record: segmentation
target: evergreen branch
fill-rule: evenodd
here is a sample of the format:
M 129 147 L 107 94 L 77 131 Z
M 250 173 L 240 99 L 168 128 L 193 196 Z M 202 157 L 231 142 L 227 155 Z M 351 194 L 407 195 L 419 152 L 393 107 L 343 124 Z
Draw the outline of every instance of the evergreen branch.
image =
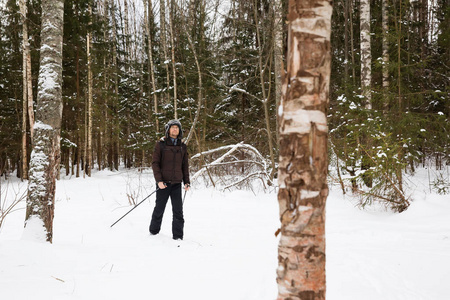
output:
M 402 198 L 403 202 L 409 205 L 409 201 L 408 201 L 403 193 L 396 185 L 393 181 L 390 176 L 389 176 L 384 172 L 382 172 L 383 176 L 391 183 L 391 185 L 396 191 L 401 198 Z M 376 163 L 376 162 L 373 158 L 361 144 L 359 144 L 359 145 L 375 165 Z

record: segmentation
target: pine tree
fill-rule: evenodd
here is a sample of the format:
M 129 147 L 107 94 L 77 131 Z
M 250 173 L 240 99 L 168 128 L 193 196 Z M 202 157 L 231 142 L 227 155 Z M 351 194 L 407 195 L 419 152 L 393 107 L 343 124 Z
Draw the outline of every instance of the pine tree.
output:
M 0 8 L 1 19 L 0 24 L 1 35 L 0 44 L 0 74 L 2 79 L 0 83 L 0 175 L 7 174 L 17 169 L 19 171 L 16 176 L 21 177 L 20 171 L 21 167 L 20 162 L 20 158 L 22 139 L 21 129 L 22 113 L 21 107 L 22 99 L 22 57 L 20 32 L 21 28 L 20 11 L 16 1 L 11 0 L 6 2 L 4 7 Z

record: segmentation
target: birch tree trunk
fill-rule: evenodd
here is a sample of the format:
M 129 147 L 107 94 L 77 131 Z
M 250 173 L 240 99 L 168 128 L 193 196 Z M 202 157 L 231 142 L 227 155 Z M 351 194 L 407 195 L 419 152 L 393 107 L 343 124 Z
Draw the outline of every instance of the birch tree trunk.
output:
M 151 0 L 147 0 L 147 6 L 146 6 L 144 1 L 144 11 L 145 27 L 146 33 L 148 40 L 148 54 L 149 66 L 148 64 L 149 81 L 151 84 L 151 90 L 149 90 L 149 98 L 153 94 L 155 121 L 156 132 L 159 132 L 158 106 L 158 101 L 156 91 L 156 86 L 154 70 L 153 59 L 153 51 L 152 40 L 153 36 L 151 35 L 150 26 L 150 18 L 153 14 L 152 4 Z M 148 6 L 148 17 L 147 14 L 147 8 Z M 149 100 L 151 101 L 151 97 Z
M 284 69 L 283 62 L 283 12 L 282 7 L 281 0 L 275 0 L 273 3 L 273 8 L 275 20 L 274 21 L 274 53 L 275 75 L 275 93 L 276 107 L 278 107 L 281 99 L 281 88 L 282 86 L 281 75 Z M 277 114 L 276 123 L 276 128 L 279 129 L 279 118 Z M 276 140 L 279 141 L 279 133 L 277 129 L 276 134 Z
M 22 151 L 21 156 L 22 166 L 21 175 L 21 179 L 28 179 L 28 172 L 27 149 L 27 110 L 28 95 L 27 63 L 27 49 L 29 52 L 28 43 L 28 32 L 26 20 L 27 18 L 27 9 L 26 4 L 24 0 L 20 0 L 19 4 L 21 16 L 23 37 L 22 47 L 23 77 L 23 92 L 22 115 Z
M 382 0 L 382 29 L 383 33 L 382 38 L 382 59 L 383 63 L 382 68 L 382 82 L 384 98 L 383 109 L 386 114 L 389 107 L 388 88 L 389 90 L 389 68 L 388 70 L 389 62 L 389 48 L 388 37 L 389 25 L 388 4 L 388 0 Z
M 372 108 L 371 103 L 371 52 L 370 29 L 370 0 L 360 0 L 360 33 L 361 45 L 360 43 L 361 51 L 361 86 L 363 95 L 365 99 L 365 106 L 368 110 Z
M 91 54 L 92 34 L 90 30 L 92 23 L 91 19 L 92 17 L 92 8 L 89 4 L 89 24 L 87 36 L 87 56 L 88 78 L 88 96 L 86 110 L 87 118 L 87 122 L 86 131 L 87 129 L 86 138 L 86 154 L 85 169 L 84 167 L 85 172 L 89 177 L 91 176 L 92 160 L 92 114 L 93 96 L 92 92 L 93 88 L 92 61 Z
M 31 61 L 31 57 L 30 46 L 28 40 L 28 36 L 27 38 L 26 53 L 27 69 L 26 67 L 27 85 L 27 96 L 28 116 L 30 131 L 30 137 L 33 138 L 34 134 L 34 127 L 35 119 L 34 114 L 33 99 L 32 82 Z
M 278 299 L 325 299 L 326 286 L 325 273 L 325 204 L 328 193 L 327 178 L 327 147 L 328 131 L 326 115 L 329 102 L 329 86 L 331 67 L 330 41 L 332 8 L 331 1 L 315 0 L 308 2 L 300 0 L 290 0 L 288 18 L 288 39 L 287 72 L 283 79 L 282 99 L 278 111 L 280 115 L 280 135 L 279 190 L 278 195 L 281 224 L 281 236 L 278 251 L 279 265 L 277 271 Z
M 40 53 L 40 67 L 38 81 L 38 90 L 36 114 L 35 133 L 32 141 L 33 147 L 30 163 L 25 230 L 34 234 L 38 231 L 41 236 L 36 238 L 52 242 L 55 192 L 57 174 L 59 170 L 60 152 L 60 135 L 62 111 L 62 53 L 63 31 L 64 0 L 42 0 L 41 46 Z

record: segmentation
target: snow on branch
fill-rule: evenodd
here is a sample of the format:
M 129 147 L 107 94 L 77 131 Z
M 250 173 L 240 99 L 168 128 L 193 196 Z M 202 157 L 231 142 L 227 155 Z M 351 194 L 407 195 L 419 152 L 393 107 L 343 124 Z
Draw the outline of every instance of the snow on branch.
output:
M 237 92 L 245 94 L 257 100 L 262 102 L 263 100 L 259 98 L 252 94 L 251 94 L 245 90 L 238 87 L 239 84 L 236 84 L 231 87 L 230 87 L 229 91 L 232 92 Z
M 267 188 L 265 184 L 273 185 L 269 178 L 270 172 L 269 165 L 266 160 L 256 148 L 243 142 L 233 145 L 228 145 L 205 151 L 192 156 L 192 168 L 196 171 L 191 179 L 192 183 L 202 177 L 206 184 L 211 183 L 211 184 L 224 190 L 232 188 L 248 188 L 253 189 L 252 182 L 256 179 L 263 184 L 263 188 Z

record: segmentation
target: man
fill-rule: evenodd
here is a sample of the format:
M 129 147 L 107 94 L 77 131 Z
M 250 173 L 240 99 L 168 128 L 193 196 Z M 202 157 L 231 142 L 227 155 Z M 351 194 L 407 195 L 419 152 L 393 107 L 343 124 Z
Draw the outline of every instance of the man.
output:
M 153 156 L 152 168 L 158 187 L 156 194 L 156 201 L 149 230 L 151 235 L 155 235 L 159 233 L 164 212 L 169 197 L 170 195 L 173 215 L 172 226 L 172 231 L 173 239 L 182 241 L 184 224 L 182 196 L 182 183 L 184 183 L 184 188 L 187 192 L 190 186 L 187 146 L 182 142 L 182 128 L 181 123 L 177 120 L 171 120 L 165 126 L 165 136 L 156 144 Z

